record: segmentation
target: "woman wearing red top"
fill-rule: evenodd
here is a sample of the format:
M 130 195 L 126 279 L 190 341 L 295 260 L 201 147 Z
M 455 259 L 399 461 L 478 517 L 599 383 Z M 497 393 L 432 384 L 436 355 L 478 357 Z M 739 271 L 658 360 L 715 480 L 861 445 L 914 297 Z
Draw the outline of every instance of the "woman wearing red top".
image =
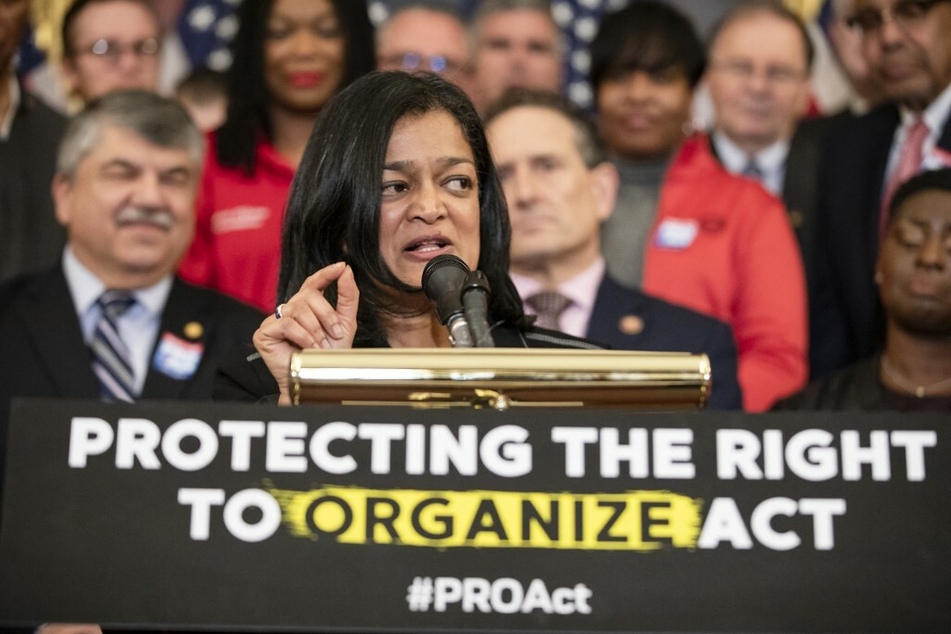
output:
M 196 237 L 180 266 L 180 276 L 191 282 L 219 290 L 269 312 L 274 310 L 280 257 L 281 228 L 289 189 L 317 114 L 330 98 L 357 77 L 373 69 L 374 57 L 372 31 L 364 3 L 351 0 L 264 0 L 242 3 L 239 18 L 241 27 L 233 43 L 233 63 L 230 71 L 228 117 L 220 129 L 211 136 L 203 180 L 198 196 Z
M 603 227 L 605 259 L 612 274 L 651 293 L 726 321 L 733 329 L 739 353 L 738 372 L 746 411 L 764 411 L 776 400 L 800 389 L 807 377 L 806 297 L 801 257 L 782 203 L 753 181 L 729 174 L 712 155 L 707 136 L 687 136 L 694 90 L 704 70 L 704 50 L 688 19 L 667 5 L 644 0 L 605 17 L 591 46 L 592 72 L 600 128 L 623 178 L 616 210 Z

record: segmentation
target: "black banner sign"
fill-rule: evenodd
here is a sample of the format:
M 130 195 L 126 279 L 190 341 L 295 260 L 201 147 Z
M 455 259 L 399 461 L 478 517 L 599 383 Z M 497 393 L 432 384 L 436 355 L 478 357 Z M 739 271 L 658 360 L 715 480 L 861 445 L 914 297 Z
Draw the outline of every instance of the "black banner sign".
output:
M 127 406 L 85 402 L 17 401 L 11 419 L 0 531 L 0 623 L 19 626 L 51 621 L 173 629 L 351 631 L 701 631 L 840 632 L 951 631 L 951 443 L 945 415 L 656 414 L 568 409 L 489 411 L 354 407 L 253 407 L 224 404 L 145 403 Z

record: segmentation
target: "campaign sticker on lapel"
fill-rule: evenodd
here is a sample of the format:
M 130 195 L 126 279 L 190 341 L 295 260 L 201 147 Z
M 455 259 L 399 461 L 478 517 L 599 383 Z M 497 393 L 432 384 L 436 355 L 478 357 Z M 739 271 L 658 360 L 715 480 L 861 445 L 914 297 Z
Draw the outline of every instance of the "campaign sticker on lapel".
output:
M 699 226 L 697 220 L 665 219 L 660 225 L 657 230 L 655 238 L 655 244 L 661 248 L 680 250 L 688 248 L 694 241 L 698 233 Z
M 189 342 L 182 339 L 169 332 L 163 333 L 153 359 L 153 367 L 160 372 L 175 379 L 184 380 L 191 378 L 199 366 L 204 350 L 203 344 L 196 342 Z

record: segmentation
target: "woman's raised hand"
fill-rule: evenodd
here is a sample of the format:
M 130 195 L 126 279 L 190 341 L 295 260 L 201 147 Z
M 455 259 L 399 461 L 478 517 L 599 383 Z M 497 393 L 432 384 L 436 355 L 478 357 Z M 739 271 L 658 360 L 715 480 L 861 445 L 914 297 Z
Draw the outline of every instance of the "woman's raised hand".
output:
M 253 336 L 254 345 L 280 387 L 280 404 L 290 404 L 288 387 L 290 359 L 293 352 L 305 348 L 317 348 L 330 349 L 351 347 L 356 331 L 359 293 L 351 267 L 342 261 L 321 269 L 306 279 L 296 294 L 278 308 L 273 315 L 265 319 Z M 322 294 L 335 280 L 337 284 L 337 304 L 335 308 Z

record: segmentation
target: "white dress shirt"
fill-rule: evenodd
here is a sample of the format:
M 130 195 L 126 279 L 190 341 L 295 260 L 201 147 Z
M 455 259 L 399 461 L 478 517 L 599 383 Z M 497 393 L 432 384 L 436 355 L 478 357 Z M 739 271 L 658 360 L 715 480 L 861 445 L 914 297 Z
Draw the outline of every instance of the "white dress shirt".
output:
M 536 279 L 510 272 L 510 276 L 522 300 L 537 293 L 547 291 L 556 291 L 570 299 L 571 303 L 560 316 L 558 330 L 579 337 L 585 337 L 599 287 L 605 273 L 605 260 L 599 256 L 593 264 L 580 273 L 553 289 L 545 287 Z M 526 314 L 534 314 L 533 310 L 526 305 Z
M 755 161 L 763 175 L 760 181 L 765 188 L 776 196 L 781 196 L 786 169 L 786 161 L 790 146 L 789 141 L 781 140 L 776 142 L 752 156 L 747 153 L 720 131 L 715 131 L 712 135 L 712 140 L 718 157 L 722 165 L 731 173 L 741 175 L 751 160 Z
M 920 115 L 929 129 L 929 133 L 922 146 L 923 156 L 922 169 L 935 169 L 951 166 L 951 157 L 945 153 L 936 149 L 938 140 L 951 112 L 951 83 L 944 90 Z M 882 182 L 882 188 L 886 187 L 890 180 L 890 176 L 897 167 L 902 147 L 911 128 L 920 114 L 903 107 L 900 110 L 901 122 L 896 130 L 890 152 L 885 176 Z

